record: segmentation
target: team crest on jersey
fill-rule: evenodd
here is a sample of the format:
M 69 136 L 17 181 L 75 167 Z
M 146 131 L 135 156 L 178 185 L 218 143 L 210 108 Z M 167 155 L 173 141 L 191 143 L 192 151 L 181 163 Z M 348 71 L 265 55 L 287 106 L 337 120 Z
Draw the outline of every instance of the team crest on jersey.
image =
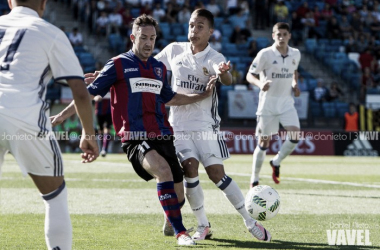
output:
M 162 78 L 162 69 L 158 67 L 155 67 L 154 70 L 156 75 L 160 78 Z
M 207 68 L 205 67 L 203 67 L 203 71 L 204 75 L 208 76 L 209 74 L 209 72 Z
M 296 65 L 296 62 L 294 58 L 292 61 L 293 66 L 294 65 Z

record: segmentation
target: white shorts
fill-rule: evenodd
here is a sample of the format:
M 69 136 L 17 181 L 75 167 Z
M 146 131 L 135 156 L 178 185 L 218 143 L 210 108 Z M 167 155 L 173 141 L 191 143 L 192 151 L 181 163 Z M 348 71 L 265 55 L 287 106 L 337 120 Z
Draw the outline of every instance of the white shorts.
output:
M 263 115 L 257 116 L 256 136 L 271 136 L 277 134 L 279 130 L 279 125 L 280 123 L 283 127 L 290 126 L 294 126 L 300 128 L 300 124 L 297 112 L 295 108 L 292 108 L 284 113 L 276 116 L 267 116 Z
M 26 124 L 12 118 L 0 115 L 0 171 L 4 156 L 8 151 L 13 155 L 24 175 L 28 174 L 28 173 L 40 176 L 63 176 L 64 173 L 63 168 L 64 168 L 60 149 L 53 133 L 51 133 L 42 138 L 36 136 L 39 131 L 33 131 Z
M 224 160 L 229 158 L 230 156 L 227 146 L 225 142 L 220 134 L 216 134 L 211 131 L 201 131 L 187 132 L 180 131 L 182 132 L 175 132 L 175 139 L 174 144 L 176 149 L 177 155 L 181 163 L 186 160 L 190 158 L 194 158 L 203 164 L 204 168 L 205 167 L 212 165 L 218 164 L 222 165 Z

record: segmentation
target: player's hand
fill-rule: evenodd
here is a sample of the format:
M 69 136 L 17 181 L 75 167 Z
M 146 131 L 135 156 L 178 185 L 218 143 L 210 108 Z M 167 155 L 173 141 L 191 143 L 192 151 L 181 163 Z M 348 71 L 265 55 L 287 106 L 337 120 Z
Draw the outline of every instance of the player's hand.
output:
M 80 148 L 81 148 L 83 152 L 81 155 L 82 159 L 82 163 L 88 163 L 96 160 L 96 159 L 99 155 L 99 150 L 95 135 L 86 135 L 83 131 L 80 143 Z
M 295 97 L 299 97 L 301 92 L 299 88 L 297 87 L 299 86 L 296 86 L 292 88 L 293 90 L 294 95 Z
M 213 92 L 213 90 L 215 86 L 215 84 L 218 78 L 218 77 L 214 75 L 210 77 L 209 82 L 208 82 L 206 87 L 205 92 L 202 93 L 202 94 L 207 96 L 207 97 L 211 95 Z
M 266 91 L 269 89 L 270 85 L 270 83 L 273 81 L 270 80 L 268 80 L 262 85 L 261 90 L 265 92 Z
M 100 71 L 96 71 L 93 73 L 87 73 L 84 75 L 85 79 L 84 80 L 86 84 L 87 85 L 91 84 L 96 78 L 100 73 Z
M 64 121 L 63 117 L 58 114 L 59 115 L 52 116 L 51 115 L 50 120 L 51 122 L 53 127 L 63 123 Z
M 220 75 L 222 75 L 229 71 L 231 68 L 230 61 L 226 62 L 228 63 L 223 62 L 219 63 L 218 68 L 220 72 L 219 76 Z

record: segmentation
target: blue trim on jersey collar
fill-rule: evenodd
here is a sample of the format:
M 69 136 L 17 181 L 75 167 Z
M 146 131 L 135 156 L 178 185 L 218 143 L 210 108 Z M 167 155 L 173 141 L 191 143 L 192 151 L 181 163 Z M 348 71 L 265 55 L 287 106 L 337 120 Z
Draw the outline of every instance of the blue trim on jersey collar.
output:
M 276 56 L 282 56 L 282 55 L 277 49 L 275 44 L 274 43 L 271 47 L 272 51 L 274 52 Z M 293 52 L 292 48 L 288 45 L 288 52 L 286 56 L 290 56 L 294 53 Z
M 15 7 L 11 10 L 10 15 L 14 14 L 12 13 L 17 13 L 17 14 L 19 13 L 33 16 L 38 17 L 39 17 L 38 13 L 34 10 L 28 7 L 21 6 L 17 6 Z

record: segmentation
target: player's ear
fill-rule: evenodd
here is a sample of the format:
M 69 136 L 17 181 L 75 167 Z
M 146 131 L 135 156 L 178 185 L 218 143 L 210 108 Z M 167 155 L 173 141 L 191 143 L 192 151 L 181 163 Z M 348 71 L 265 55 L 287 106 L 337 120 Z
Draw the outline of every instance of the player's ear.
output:
M 134 42 L 136 37 L 132 34 L 130 34 L 130 38 L 132 42 L 133 44 Z
M 8 5 L 11 10 L 12 8 L 12 0 L 8 0 Z

